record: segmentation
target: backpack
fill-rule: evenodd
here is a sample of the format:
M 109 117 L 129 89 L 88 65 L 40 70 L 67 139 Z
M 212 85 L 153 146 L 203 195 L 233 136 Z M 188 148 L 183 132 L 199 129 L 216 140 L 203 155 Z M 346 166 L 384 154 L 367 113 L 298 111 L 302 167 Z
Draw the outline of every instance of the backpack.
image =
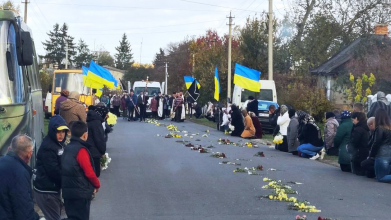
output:
M 115 98 L 114 96 L 113 102 L 113 106 L 120 106 L 121 102 L 120 98 L 117 96 Z

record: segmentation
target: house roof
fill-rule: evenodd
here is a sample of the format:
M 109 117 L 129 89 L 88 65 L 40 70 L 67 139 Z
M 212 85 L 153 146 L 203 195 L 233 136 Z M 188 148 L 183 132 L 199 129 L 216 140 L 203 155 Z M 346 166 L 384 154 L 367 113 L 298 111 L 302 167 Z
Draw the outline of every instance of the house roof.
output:
M 109 65 L 104 65 L 103 67 L 109 70 L 115 71 L 123 73 L 125 73 L 125 70 L 121 70 L 114 67 L 108 66 Z
M 316 68 L 312 70 L 311 69 L 311 74 L 324 74 L 337 73 L 333 71 L 335 70 L 342 65 L 351 59 L 354 55 L 354 53 L 357 47 L 362 41 L 370 39 L 383 39 L 385 35 L 370 35 L 367 37 L 361 37 L 357 39 L 334 55 L 329 59 L 325 62 Z

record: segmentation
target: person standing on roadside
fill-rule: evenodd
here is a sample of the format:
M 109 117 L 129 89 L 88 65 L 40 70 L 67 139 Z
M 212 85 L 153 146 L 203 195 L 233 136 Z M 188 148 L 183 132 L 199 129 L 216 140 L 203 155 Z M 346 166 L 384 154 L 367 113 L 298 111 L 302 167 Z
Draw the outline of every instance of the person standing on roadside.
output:
M 69 130 L 65 121 L 61 116 L 53 116 L 50 120 L 48 128 L 48 134 L 44 139 L 38 151 L 36 165 L 36 175 L 34 179 L 34 184 L 35 198 L 37 203 L 47 220 L 61 220 L 61 198 L 60 194 L 61 186 L 61 159 L 64 149 L 66 137 Z
M 105 154 L 106 150 L 105 132 L 102 123 L 104 122 L 109 111 L 107 107 L 101 106 L 90 106 L 87 114 L 88 136 L 87 142 L 90 146 L 89 150 L 92 156 L 95 166 L 95 172 L 97 177 L 101 176 L 100 175 L 100 161 L 101 157 Z
M 31 189 L 32 168 L 28 166 L 33 153 L 33 140 L 26 135 L 17 135 L 12 139 L 11 146 L 9 147 L 7 155 L 0 158 L 0 219 L 5 220 L 37 220 L 41 217 L 35 212 Z
M 113 114 L 114 114 L 118 117 L 120 116 L 119 113 L 120 115 L 119 111 L 121 103 L 121 99 L 119 95 L 115 94 L 114 95 L 112 99 L 113 110 Z
M 69 91 L 67 90 L 62 90 L 59 97 L 56 100 L 55 105 L 55 109 L 54 114 L 57 115 L 58 115 L 60 110 L 60 106 L 63 101 L 67 100 L 67 99 L 69 95 Z
M 137 103 L 137 97 L 133 90 L 130 90 L 130 94 L 127 96 L 126 101 L 128 109 L 128 121 L 133 120 L 135 121 L 136 119 L 136 117 L 133 117 Z
M 179 94 L 181 93 L 177 93 L 174 103 L 175 117 L 175 121 L 178 122 L 182 122 L 182 117 L 183 107 L 184 101 L 181 95 Z
M 140 94 L 137 99 L 137 104 L 139 108 L 139 112 L 140 122 L 143 121 L 145 121 L 146 113 L 146 109 L 147 97 L 144 96 L 146 95 L 142 93 L 144 92 L 140 92 Z
M 73 122 L 71 129 L 72 135 L 70 144 L 65 149 L 62 158 L 62 195 L 64 199 L 64 205 L 68 220 L 88 220 L 90 213 L 90 207 L 93 194 L 98 192 L 100 186 L 100 182 L 94 171 L 94 162 L 88 149 L 90 145 L 87 143 L 88 133 L 87 124 L 80 121 Z
M 86 110 L 82 103 L 79 101 L 80 95 L 77 91 L 71 91 L 69 95 L 67 100 L 63 101 L 60 106 L 60 110 L 59 114 L 66 122 L 68 124 L 73 121 L 81 121 L 86 122 Z

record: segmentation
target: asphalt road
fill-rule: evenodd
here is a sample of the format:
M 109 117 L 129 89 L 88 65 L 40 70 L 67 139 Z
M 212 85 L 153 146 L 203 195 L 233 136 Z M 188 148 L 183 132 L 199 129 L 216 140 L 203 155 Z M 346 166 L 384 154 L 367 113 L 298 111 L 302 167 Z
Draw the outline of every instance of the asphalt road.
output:
M 213 151 L 226 153 L 227 161 L 240 162 L 242 168 L 261 165 L 265 168 L 258 176 L 241 173 L 233 173 L 235 165 L 218 165 L 223 160 L 211 157 L 209 153 L 203 154 L 191 150 L 173 138 L 163 138 L 169 131 L 164 127 L 146 123 L 124 121 L 121 117 L 109 137 L 108 150 L 112 161 L 108 169 L 103 171 L 100 178 L 102 186 L 91 206 L 91 220 L 159 219 L 168 220 L 191 219 L 198 220 L 205 219 L 209 220 L 270 219 L 293 220 L 297 214 L 307 214 L 308 220 L 315 219 L 319 216 L 334 218 L 341 220 L 391 219 L 390 203 L 391 199 L 391 185 L 377 182 L 371 179 L 341 172 L 339 168 L 308 159 L 304 159 L 263 146 L 259 148 L 240 147 L 229 145 L 219 145 L 217 139 L 228 138 L 232 141 L 239 142 L 241 138 L 232 138 L 218 131 L 189 122 L 177 123 L 178 129 L 200 134 L 191 139 L 187 137 L 181 138 L 203 146 L 214 145 Z M 302 213 L 288 209 L 288 203 L 271 201 L 267 199 L 259 199 L 258 196 L 267 195 L 272 191 L 260 188 L 267 183 L 261 180 L 265 177 L 285 181 L 303 182 L 292 187 L 300 193 L 296 197 L 301 200 L 307 200 L 320 209 L 322 213 Z M 265 157 L 253 157 L 257 151 L 264 151 Z M 208 128 L 210 130 L 209 137 L 201 137 Z M 234 161 L 237 159 L 246 159 L 252 161 Z M 169 124 L 169 120 L 162 123 Z

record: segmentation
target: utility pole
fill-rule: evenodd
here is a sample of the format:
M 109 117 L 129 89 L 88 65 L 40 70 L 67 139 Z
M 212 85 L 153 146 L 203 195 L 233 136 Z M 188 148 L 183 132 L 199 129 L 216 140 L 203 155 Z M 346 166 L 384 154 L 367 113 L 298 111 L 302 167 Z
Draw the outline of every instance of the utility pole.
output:
M 228 83 L 227 96 L 228 100 L 226 101 L 230 102 L 232 101 L 231 98 L 231 55 L 232 31 L 232 25 L 235 25 L 232 23 L 232 19 L 235 18 L 231 16 L 231 12 L 228 18 L 229 18 L 229 34 L 228 51 Z
M 193 58 L 192 63 L 192 76 L 194 79 L 194 75 L 195 61 L 195 55 L 193 52 L 192 56 L 192 60 Z
M 65 65 L 65 69 L 68 69 L 68 43 L 65 39 L 66 48 L 66 52 Z
M 269 34 L 268 41 L 268 78 L 269 80 L 273 80 L 273 0 L 269 0 L 269 29 L 268 36 Z
M 25 4 L 24 17 L 24 21 L 27 25 L 27 9 L 28 3 L 31 3 L 27 0 L 24 1 L 26 2 L 21 2 Z
M 167 94 L 168 94 L 167 91 L 167 84 L 168 70 L 167 72 L 168 65 L 167 67 L 168 62 L 165 62 L 165 89 L 164 93 Z
M 141 62 L 142 50 L 143 38 L 142 38 L 140 50 L 140 64 L 141 66 Z

